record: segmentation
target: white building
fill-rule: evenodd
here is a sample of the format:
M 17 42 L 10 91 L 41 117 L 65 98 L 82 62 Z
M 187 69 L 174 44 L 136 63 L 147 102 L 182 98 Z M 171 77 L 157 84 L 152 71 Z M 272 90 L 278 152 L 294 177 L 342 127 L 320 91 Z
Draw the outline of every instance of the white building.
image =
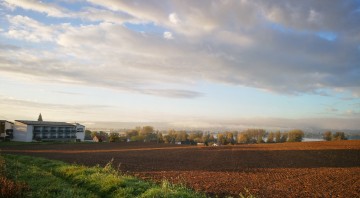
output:
M 10 122 L 6 120 L 0 120 L 0 140 L 10 139 L 12 138 L 13 130 L 14 123 Z
M 78 123 L 74 123 L 74 124 L 76 127 L 76 135 L 77 139 L 81 140 L 79 141 L 84 141 L 85 135 L 85 126 Z
M 82 141 L 84 140 L 85 126 L 78 124 L 79 123 L 74 124 L 63 122 L 34 121 L 20 120 L 15 120 L 14 126 L 13 137 L 13 141 L 21 141 L 28 142 L 41 140 L 46 141 L 76 141 L 74 140 Z

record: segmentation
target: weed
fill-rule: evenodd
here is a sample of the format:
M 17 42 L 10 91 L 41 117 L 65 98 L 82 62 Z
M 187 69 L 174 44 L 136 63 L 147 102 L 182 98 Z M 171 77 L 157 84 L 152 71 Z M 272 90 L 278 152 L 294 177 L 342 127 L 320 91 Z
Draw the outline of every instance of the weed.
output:
M 249 190 L 246 188 L 244 188 L 245 192 L 245 194 L 240 193 L 239 196 L 241 198 L 255 198 L 255 196 L 251 194 Z

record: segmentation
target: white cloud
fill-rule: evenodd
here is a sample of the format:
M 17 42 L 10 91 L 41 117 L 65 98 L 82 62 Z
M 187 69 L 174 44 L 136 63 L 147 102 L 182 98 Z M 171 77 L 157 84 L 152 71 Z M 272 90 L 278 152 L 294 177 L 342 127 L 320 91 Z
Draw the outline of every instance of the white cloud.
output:
M 37 0 L 3 0 L 6 2 L 11 6 L 21 7 L 21 8 L 35 11 L 45 13 L 49 16 L 58 17 L 62 17 L 67 16 L 66 11 L 67 10 L 63 8 L 54 4 L 49 3 L 45 3 L 41 1 Z
M 122 13 L 116 13 L 109 10 L 96 8 L 92 7 L 87 7 L 76 13 L 72 13 L 71 16 L 75 18 L 80 18 L 84 20 L 92 21 L 109 22 L 121 24 L 125 22 L 130 21 L 133 19 L 132 17 Z
M 219 1 L 207 2 L 193 1 L 189 2 L 179 1 L 123 1 L 111 0 L 107 1 L 89 0 L 85 7 L 76 13 L 58 5 L 36 1 L 11 1 L 13 5 L 59 17 L 72 17 L 96 22 L 89 25 L 55 25 L 37 21 L 27 16 L 9 16 L 10 27 L 2 32 L 7 37 L 35 42 L 45 41 L 52 43 L 53 51 L 32 53 L 31 49 L 17 51 L 11 59 L 2 55 L 1 61 L 7 64 L 0 67 L 3 71 L 22 72 L 28 70 L 28 74 L 45 76 L 49 71 L 57 71 L 63 80 L 73 81 L 86 84 L 91 81 L 101 86 L 149 94 L 167 95 L 162 90 L 173 89 L 173 95 L 191 96 L 200 94 L 188 87 L 192 82 L 205 81 L 247 86 L 284 94 L 323 93 L 323 89 L 338 89 L 351 90 L 356 97 L 360 89 L 358 44 L 360 37 L 354 33 L 359 32 L 359 13 L 353 11 L 357 7 L 350 4 L 305 1 L 282 3 L 271 1 Z M 125 27 L 123 23 L 142 24 L 147 28 L 151 23 L 156 33 L 146 31 L 142 34 Z M 322 29 L 335 33 L 340 37 L 334 42 L 329 42 L 315 35 Z M 107 76 L 107 79 L 96 79 L 98 75 Z M 21 60 L 22 54 L 29 59 Z M 177 35 L 173 43 L 166 40 L 173 39 Z M 30 63 L 34 66 L 25 65 Z
M 58 32 L 58 28 L 54 26 L 48 26 L 26 16 L 16 15 L 18 16 L 8 16 L 8 20 L 10 24 L 9 31 L 3 33 L 8 37 L 21 40 L 25 40 L 33 42 L 54 41 Z
M 321 17 L 319 13 L 316 11 L 312 9 L 311 9 L 309 13 L 309 16 L 307 20 L 311 23 L 319 23 L 320 21 L 320 17 Z
M 173 13 L 169 14 L 169 21 L 174 24 L 175 24 L 175 25 L 180 23 L 181 22 L 177 14 L 176 13 Z
M 166 31 L 166 32 L 163 33 L 164 38 L 167 39 L 174 39 L 174 38 L 171 32 Z

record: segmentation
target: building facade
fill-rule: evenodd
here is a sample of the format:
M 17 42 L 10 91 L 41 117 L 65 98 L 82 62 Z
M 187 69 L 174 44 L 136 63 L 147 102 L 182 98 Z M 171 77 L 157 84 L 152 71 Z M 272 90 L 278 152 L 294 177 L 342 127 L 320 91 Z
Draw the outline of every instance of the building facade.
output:
M 0 140 L 12 139 L 13 135 L 13 129 L 14 123 L 10 122 L 6 120 L 0 120 Z
M 85 126 L 78 124 L 79 123 L 74 124 L 63 122 L 34 121 L 20 120 L 15 120 L 14 126 L 13 137 L 13 141 L 22 141 L 24 142 L 39 141 L 84 141 Z

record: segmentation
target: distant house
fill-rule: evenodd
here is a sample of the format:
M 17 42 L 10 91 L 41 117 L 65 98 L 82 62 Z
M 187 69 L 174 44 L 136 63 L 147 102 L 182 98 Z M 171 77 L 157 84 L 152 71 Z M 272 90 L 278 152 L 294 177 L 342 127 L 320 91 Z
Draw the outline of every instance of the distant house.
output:
M 13 131 L 14 123 L 10 122 L 6 120 L 0 120 L 0 140 L 9 140 L 13 138 Z
M 73 124 L 65 122 L 59 122 L 39 121 L 15 120 L 14 125 L 13 137 L 13 141 L 20 141 L 27 142 L 43 140 L 46 141 L 76 141 L 74 140 L 83 141 L 84 137 L 85 126 L 77 123 Z
M 93 138 L 93 141 L 96 142 L 105 142 L 107 140 L 105 136 L 97 135 L 96 134 Z

